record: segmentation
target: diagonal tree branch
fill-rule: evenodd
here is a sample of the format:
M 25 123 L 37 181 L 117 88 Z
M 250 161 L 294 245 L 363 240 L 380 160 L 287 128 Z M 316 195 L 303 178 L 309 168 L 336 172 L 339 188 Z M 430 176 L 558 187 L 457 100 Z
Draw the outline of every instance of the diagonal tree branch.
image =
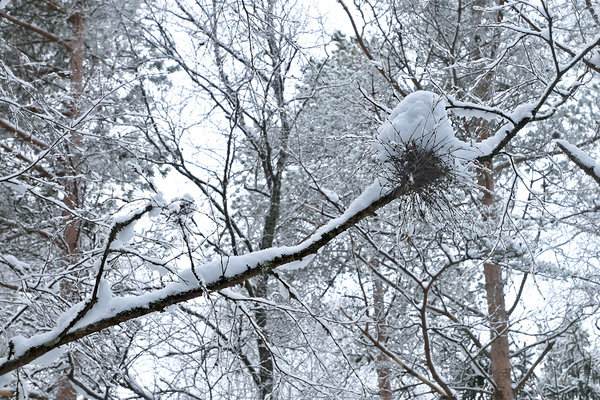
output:
M 375 59 L 364 42 L 360 33 L 359 32 L 353 17 L 350 11 L 346 5 L 342 0 L 338 0 L 338 2 L 343 8 L 349 19 L 353 29 L 357 41 L 361 49 L 365 55 L 373 64 L 378 71 L 393 87 L 402 97 L 406 97 L 409 94 L 399 86 L 397 82 L 393 80 L 379 64 L 377 64 Z
M 564 140 L 557 140 L 556 143 L 559 148 L 566 154 L 569 159 L 573 162 L 580 168 L 588 175 L 594 179 L 600 185 L 600 163 L 597 162 L 575 146 Z
M 194 271 L 204 278 L 204 282 L 191 282 L 194 274 L 190 274 L 190 280 L 169 285 L 162 289 L 143 296 L 119 297 L 109 304 L 98 304 L 99 307 L 106 308 L 105 313 L 97 319 L 82 317 L 79 322 L 67 331 L 58 326 L 55 330 L 29 338 L 30 345 L 21 350 L 10 359 L 0 361 L 0 376 L 23 366 L 54 349 L 66 344 L 119 324 L 166 308 L 207 294 L 211 292 L 234 286 L 254 277 L 268 272 L 280 266 L 305 259 L 315 254 L 332 240 L 362 220 L 399 197 L 410 192 L 410 185 L 404 184 L 375 197 L 374 194 L 385 190 L 380 182 L 376 182 L 367 189 L 348 209 L 344 214 L 321 228 L 297 246 L 268 249 L 210 263 L 198 268 Z M 73 309 L 81 309 L 82 304 L 78 303 Z
M 73 47 L 68 43 L 59 37 L 36 26 L 20 20 L 0 11 L 0 18 L 3 18 L 17 25 L 34 32 L 60 45 L 66 49 L 70 52 L 73 52 Z

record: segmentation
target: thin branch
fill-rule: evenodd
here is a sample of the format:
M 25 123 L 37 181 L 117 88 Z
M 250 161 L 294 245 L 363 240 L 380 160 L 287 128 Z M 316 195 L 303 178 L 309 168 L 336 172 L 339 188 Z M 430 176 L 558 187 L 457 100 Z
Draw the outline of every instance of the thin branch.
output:
M 38 27 L 15 18 L 0 11 L 0 18 L 3 18 L 11 22 L 28 30 L 35 32 L 48 39 L 62 46 L 70 52 L 73 52 L 73 47 L 65 41 L 57 36 Z
M 594 179 L 600 185 L 600 165 L 580 150 L 575 146 L 563 140 L 557 140 L 556 143 L 559 148 L 566 154 L 569 159 L 573 162 L 580 168 L 588 175 Z
M 359 32 L 353 17 L 349 9 L 345 4 L 343 0 L 338 0 L 338 2 L 343 8 L 349 19 L 353 29 L 357 41 L 361 49 L 365 55 L 372 63 L 379 72 L 393 87 L 402 97 L 406 97 L 408 93 L 400 87 L 396 81 L 394 81 L 376 61 L 372 55 L 364 42 L 360 33 Z
M 538 97 L 537 101 L 533 102 L 527 115 L 522 115 L 516 124 L 510 123 L 505 125 L 492 137 L 488 139 L 493 146 L 492 151 L 486 151 L 486 154 L 477 158 L 478 162 L 485 162 L 490 161 L 496 155 L 526 126 L 531 122 L 547 118 L 553 114 L 551 113 L 546 115 L 538 116 L 540 109 L 545 105 L 551 94 L 555 91 L 556 87 L 562 80 L 564 76 L 588 54 L 596 47 L 600 46 L 600 34 L 593 41 L 589 43 L 578 53 L 572 56 L 572 58 L 566 65 L 562 65 L 557 72 L 555 78 L 546 87 L 543 93 Z
M 361 329 L 362 332 L 367 339 L 381 351 L 402 368 L 410 375 L 414 377 L 421 382 L 429 387 L 435 392 L 439 394 L 443 399 L 451 399 L 451 397 L 448 397 L 444 391 L 428 379 L 420 374 L 398 358 L 395 354 L 390 351 L 380 343 L 366 330 Z
M 533 373 L 536 366 L 541 362 L 548 352 L 552 349 L 556 342 L 552 341 L 553 342 L 549 342 L 544 350 L 535 361 L 527 372 L 523 377 L 514 387 L 514 391 L 516 392 L 522 388 L 528 379 Z
M 65 9 L 61 7 L 55 2 L 51 0 L 39 0 L 47 4 L 53 9 L 56 11 L 57 11 L 64 15 L 68 15 L 68 11 Z
M 523 277 L 516 297 L 514 302 L 510 309 L 506 312 L 509 317 L 514 311 L 515 310 L 522 295 L 524 288 L 528 275 L 527 271 Z

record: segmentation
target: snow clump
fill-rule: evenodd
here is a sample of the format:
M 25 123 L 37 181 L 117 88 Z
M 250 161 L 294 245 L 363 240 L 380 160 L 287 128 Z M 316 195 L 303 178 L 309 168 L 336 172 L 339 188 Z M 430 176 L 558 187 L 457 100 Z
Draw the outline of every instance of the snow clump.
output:
M 391 156 L 399 157 L 407 146 L 414 146 L 424 150 L 433 152 L 439 157 L 447 159 L 453 150 L 462 147 L 462 143 L 455 138 L 454 132 L 446 111 L 446 102 L 435 93 L 424 91 L 418 91 L 410 94 L 394 108 L 391 114 L 386 121 L 378 130 L 378 142 L 373 146 L 378 152 L 378 159 L 382 162 L 389 162 Z
M 377 160 L 382 165 L 379 174 L 384 185 L 404 188 L 404 194 L 400 198 L 400 214 L 405 215 L 407 226 L 411 223 L 411 216 L 417 215 L 426 220 L 428 215 L 439 221 L 447 221 L 449 215 L 455 213 L 455 189 L 463 186 L 472 179 L 468 171 L 469 160 L 461 158 L 457 155 L 466 148 L 466 144 L 455 137 L 454 130 L 446 112 L 447 102 L 435 93 L 423 91 L 417 91 L 405 97 L 393 110 L 388 118 L 378 130 L 377 140 L 373 145 Z
M 464 147 L 464 143 L 457 139 L 446 111 L 446 102 L 433 92 L 418 91 L 408 95 L 405 99 L 396 106 L 389 117 L 378 130 L 377 141 L 372 145 L 377 154 L 377 158 L 384 166 L 383 176 L 390 182 L 397 185 L 409 185 L 411 190 L 419 192 L 431 187 L 434 182 L 438 182 L 452 176 L 457 169 L 461 169 L 459 161 L 452 153 Z

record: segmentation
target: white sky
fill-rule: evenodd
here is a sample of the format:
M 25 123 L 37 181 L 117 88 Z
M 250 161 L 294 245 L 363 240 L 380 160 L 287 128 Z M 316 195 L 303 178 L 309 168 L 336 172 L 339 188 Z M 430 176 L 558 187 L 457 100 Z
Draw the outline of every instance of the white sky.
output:
M 337 0 L 304 0 L 305 3 L 309 5 L 310 9 L 314 11 L 315 16 L 321 15 L 323 18 L 324 25 L 328 33 L 332 33 L 337 30 L 341 31 L 347 35 L 351 35 L 353 33 L 349 20 L 342 7 Z

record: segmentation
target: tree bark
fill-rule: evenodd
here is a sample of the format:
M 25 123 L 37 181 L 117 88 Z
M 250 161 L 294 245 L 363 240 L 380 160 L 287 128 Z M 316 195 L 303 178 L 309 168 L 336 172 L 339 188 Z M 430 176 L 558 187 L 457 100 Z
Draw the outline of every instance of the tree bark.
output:
M 268 51 L 272 61 L 273 95 L 277 104 L 279 121 L 281 126 L 280 136 L 281 144 L 277 160 L 272 159 L 268 160 L 270 167 L 264 171 L 266 177 L 271 183 L 270 203 L 263 230 L 260 247 L 261 250 L 269 248 L 273 246 L 281 211 L 281 206 L 283 178 L 283 172 L 287 163 L 288 141 L 291 131 L 285 106 L 283 73 L 281 67 L 282 54 L 276 39 L 274 30 L 277 25 L 273 18 L 276 0 L 268 0 L 265 16 L 267 37 Z M 265 308 L 261 307 L 256 311 L 256 321 L 263 334 L 263 338 L 258 339 L 258 350 L 260 363 L 261 399 L 277 400 L 278 396 L 274 383 L 274 364 L 271 352 L 265 340 L 267 336 L 267 325 L 269 316 Z M 268 295 L 268 275 L 262 275 L 256 279 L 256 296 L 267 299 Z
M 514 395 L 512 387 L 511 369 L 508 334 L 508 317 L 505 304 L 504 285 L 501 267 L 494 263 L 484 263 L 485 288 L 488 307 L 488 317 L 490 325 L 491 346 L 490 355 L 490 360 L 492 377 L 496 386 L 493 391 L 493 400 L 514 400 Z M 494 180 L 492 166 L 489 162 L 479 171 L 479 183 L 485 190 L 481 204 L 487 209 L 494 204 Z
M 505 304 L 504 284 L 501 266 L 494 263 L 487 262 L 483 265 L 491 342 L 490 357 L 491 375 L 495 385 L 492 396 L 493 400 L 514 400 L 512 384 L 508 334 L 508 317 Z M 491 161 L 483 162 L 478 172 L 479 185 L 484 189 L 482 201 L 484 218 L 493 217 L 492 207 L 495 201 L 494 170 Z M 491 76 L 487 75 L 481 82 L 481 86 L 477 91 L 482 100 L 490 99 Z M 489 5 L 489 0 L 476 0 L 475 4 L 478 8 L 475 12 L 478 26 L 483 23 L 483 9 Z M 480 139 L 484 141 L 489 135 L 489 126 L 485 121 L 480 128 Z M 492 60 L 496 55 L 497 46 L 492 44 L 489 56 Z M 503 17 L 500 9 L 496 15 L 496 22 L 501 24 Z M 503 5 L 505 0 L 493 0 L 493 5 Z M 480 57 L 484 56 L 478 53 Z
M 85 17 L 82 11 L 83 0 L 75 0 L 72 6 L 72 14 L 67 18 L 73 33 L 73 38 L 70 50 L 70 96 L 68 113 L 72 122 L 79 118 L 81 97 L 83 90 L 83 80 Z M 68 210 L 76 210 L 82 204 L 82 194 L 80 190 L 79 172 L 77 168 L 78 161 L 73 155 L 71 150 L 74 146 L 78 151 L 83 145 L 82 136 L 74 129 L 70 134 L 70 142 L 67 146 L 65 156 L 61 157 L 63 164 L 61 168 L 65 174 L 63 182 L 65 197 L 63 201 Z M 63 211 L 62 215 L 67 221 L 64 234 L 64 240 L 67 265 L 71 264 L 80 252 L 80 222 L 69 211 Z M 57 400 L 77 400 L 77 393 L 67 376 L 63 376 L 58 384 Z M 63 281 L 61 285 L 62 295 L 69 299 L 78 300 L 79 291 L 75 284 Z
M 64 377 L 59 381 L 58 386 L 58 390 L 56 396 L 56 400 L 77 400 L 77 393 L 71 384 L 68 378 Z
M 490 357 L 492 377 L 497 387 L 493 392 L 493 400 L 513 400 L 514 396 L 512 387 L 511 368 L 509 351 L 508 330 L 508 321 L 505 307 L 504 286 L 501 268 L 499 265 L 491 263 L 485 263 L 484 267 L 485 285 L 487 298 L 490 327 L 491 345 Z
M 255 313 L 256 324 L 258 325 L 263 336 L 258 338 L 259 373 L 260 387 L 260 398 L 264 400 L 267 399 L 276 399 L 277 397 L 274 391 L 274 382 L 273 378 L 274 372 L 274 366 L 271 352 L 266 341 L 268 331 L 267 327 L 268 319 L 267 311 L 263 306 L 259 306 Z M 268 292 L 268 278 L 265 276 L 258 276 L 255 282 L 256 286 L 255 295 L 261 298 L 267 298 Z
M 374 279 L 374 295 L 373 299 L 374 305 L 374 317 L 376 325 L 377 341 L 378 342 L 385 346 L 388 339 L 388 331 L 385 308 L 384 297 L 385 292 L 382 282 L 377 278 Z M 380 351 L 377 356 L 377 368 L 379 396 L 382 400 L 392 400 L 392 395 L 390 375 L 391 371 L 389 364 L 389 358 L 385 353 Z

